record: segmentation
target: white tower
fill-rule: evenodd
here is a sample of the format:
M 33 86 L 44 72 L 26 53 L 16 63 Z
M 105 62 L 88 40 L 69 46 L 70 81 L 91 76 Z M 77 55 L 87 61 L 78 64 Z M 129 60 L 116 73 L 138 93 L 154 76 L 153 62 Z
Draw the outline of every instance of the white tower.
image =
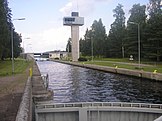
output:
M 84 19 L 83 17 L 79 17 L 79 13 L 77 12 L 72 12 L 71 15 L 71 17 L 64 17 L 63 20 L 63 25 L 71 26 L 71 31 L 72 47 L 72 61 L 78 61 L 79 55 L 79 51 L 80 53 L 79 48 L 79 26 L 85 25 L 84 24 Z

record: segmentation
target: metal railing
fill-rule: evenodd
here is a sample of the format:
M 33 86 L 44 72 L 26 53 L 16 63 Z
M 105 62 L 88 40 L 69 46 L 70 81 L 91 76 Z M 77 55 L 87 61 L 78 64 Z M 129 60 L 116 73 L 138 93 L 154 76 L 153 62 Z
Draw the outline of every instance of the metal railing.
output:
M 117 107 L 121 108 L 119 107 L 128 108 L 139 108 L 154 109 L 161 109 L 162 112 L 162 104 L 155 104 L 139 103 L 133 103 L 117 102 L 86 102 L 70 103 L 49 103 L 48 105 L 48 102 L 43 102 L 45 103 L 38 103 L 36 106 L 37 109 L 41 109 L 56 108 L 62 108 L 77 107 L 79 108 L 84 107 Z
M 49 85 L 49 78 L 48 74 L 43 74 L 41 75 L 45 88 L 47 89 Z

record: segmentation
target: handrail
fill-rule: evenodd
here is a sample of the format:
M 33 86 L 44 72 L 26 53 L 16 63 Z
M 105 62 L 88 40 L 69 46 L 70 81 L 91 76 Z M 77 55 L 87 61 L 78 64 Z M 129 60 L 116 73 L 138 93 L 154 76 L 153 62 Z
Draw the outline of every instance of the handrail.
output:
M 53 103 L 47 104 L 48 102 L 46 103 L 38 103 L 36 106 L 37 109 L 41 109 L 56 108 L 60 108 L 79 107 L 77 108 L 86 107 L 118 107 L 122 108 L 120 107 L 127 108 L 138 108 L 153 109 L 162 109 L 162 104 L 156 104 L 140 103 L 134 103 L 118 102 L 84 102 L 68 103 Z
M 49 85 L 49 78 L 48 74 L 42 74 L 41 76 L 44 83 L 44 85 L 46 88 L 47 89 Z

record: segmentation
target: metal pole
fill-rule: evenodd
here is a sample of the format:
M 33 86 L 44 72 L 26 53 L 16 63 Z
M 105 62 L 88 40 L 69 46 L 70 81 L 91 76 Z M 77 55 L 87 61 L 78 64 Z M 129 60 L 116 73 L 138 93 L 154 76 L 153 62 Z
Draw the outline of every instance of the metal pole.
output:
M 92 61 L 93 63 L 93 41 L 91 36 L 91 51 Z
M 11 25 L 11 45 L 12 55 L 11 53 L 12 59 L 12 74 L 14 74 L 14 51 L 13 47 L 14 41 L 13 43 L 14 39 L 14 30 Z M 18 20 L 25 20 L 25 18 L 21 18 L 17 19 L 13 19 L 13 21 Z
M 140 63 L 140 24 L 138 24 L 138 58 L 139 70 L 141 68 Z
M 13 45 L 13 28 L 11 26 L 11 42 L 12 54 L 12 74 L 14 74 L 14 58 Z
M 25 52 L 24 41 L 23 42 L 23 59 L 25 59 Z
M 138 23 L 133 22 L 129 22 L 130 24 L 134 24 L 138 26 L 138 66 L 139 70 L 141 67 L 140 62 L 141 64 L 141 60 L 140 56 L 141 52 L 140 47 L 140 24 Z

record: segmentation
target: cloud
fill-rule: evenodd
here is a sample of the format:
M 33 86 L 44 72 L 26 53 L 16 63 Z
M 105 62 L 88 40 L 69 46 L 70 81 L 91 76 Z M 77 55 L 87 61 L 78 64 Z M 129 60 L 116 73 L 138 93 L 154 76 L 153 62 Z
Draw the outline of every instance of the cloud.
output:
M 69 33 L 71 32 L 70 27 L 60 26 L 62 27 L 48 29 L 43 31 L 44 32 L 38 33 L 28 34 L 24 34 L 24 36 L 27 36 L 31 38 L 30 40 L 24 40 L 25 42 L 25 51 L 28 52 L 34 51 L 35 52 L 41 52 L 57 50 L 65 50 L 68 39 L 69 38 L 71 34 Z
M 72 2 L 68 2 L 70 3 L 67 3 L 64 7 L 60 9 L 60 12 L 64 13 L 62 14 L 64 15 L 68 15 L 68 14 L 71 10 L 72 6 Z
M 76 0 L 78 1 L 74 0 L 69 0 L 69 1 L 65 6 L 60 9 L 60 12 L 62 12 L 64 16 L 70 15 L 69 14 L 73 11 L 78 11 L 82 14 L 80 15 L 87 15 L 87 13 L 89 13 L 93 12 L 94 8 L 94 4 L 95 6 L 94 1 L 95 0 Z
M 81 15 L 85 16 L 89 16 L 87 15 L 92 14 L 96 7 L 94 6 L 98 5 L 98 2 L 109 2 L 113 0 L 69 0 L 69 1 L 65 6 L 60 9 L 60 11 L 63 15 L 64 16 L 68 16 L 73 11 L 79 11 Z
M 48 24 L 49 23 L 51 24 L 55 27 L 50 27 L 47 29 L 40 32 L 29 34 L 24 35 L 31 38 L 31 39 L 29 43 L 31 43 L 31 45 L 27 44 L 27 42 L 25 43 L 26 45 L 26 51 L 30 52 L 31 47 L 32 45 L 32 51 L 36 52 L 40 52 L 56 50 L 65 50 L 67 42 L 69 37 L 71 37 L 71 28 L 68 26 L 62 26 L 62 23 L 59 22 L 62 21 L 62 18 L 57 18 L 57 20 L 49 20 Z M 85 24 L 87 24 L 87 25 L 80 27 L 80 37 L 84 37 L 83 36 L 89 23 L 91 24 L 93 20 L 91 20 L 92 19 L 93 19 L 91 15 L 95 11 L 100 1 L 101 3 L 111 1 L 109 0 L 69 0 L 59 11 L 61 12 L 63 16 L 72 16 L 70 15 L 72 11 L 79 11 L 80 16 L 84 16 L 85 17 Z M 90 17 L 90 20 L 88 18 Z M 86 21 L 87 18 L 88 21 Z
M 108 1 L 108 2 L 112 0 L 93 0 L 99 2 L 103 2 Z

